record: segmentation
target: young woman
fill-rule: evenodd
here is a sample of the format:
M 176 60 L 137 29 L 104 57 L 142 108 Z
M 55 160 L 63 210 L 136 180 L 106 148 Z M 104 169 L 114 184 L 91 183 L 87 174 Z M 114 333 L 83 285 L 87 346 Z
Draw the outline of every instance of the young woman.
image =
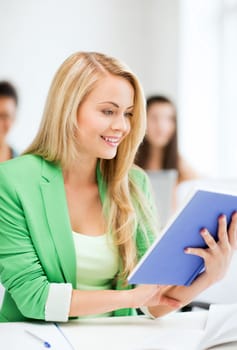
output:
M 147 170 L 176 169 L 178 174 L 178 183 L 187 180 L 198 178 L 198 174 L 192 168 L 180 155 L 178 152 L 177 129 L 177 125 L 176 108 L 171 100 L 164 96 L 159 95 L 155 95 L 147 98 L 147 129 L 145 137 L 138 150 L 135 161 L 137 165 Z
M 190 249 L 186 252 L 204 257 L 206 270 L 190 287 L 148 285 L 130 286 L 126 284 L 126 277 L 154 239 L 155 227 L 152 217 L 152 204 L 146 175 L 133 165 L 135 153 L 144 136 L 146 123 L 144 98 L 138 80 L 128 68 L 115 59 L 99 53 L 78 52 L 68 58 L 58 70 L 50 88 L 40 129 L 33 142 L 23 156 L 0 165 L 0 268 L 1 280 L 6 290 L 0 315 L 0 321 L 19 321 L 37 319 L 49 321 L 67 321 L 69 317 L 94 315 L 113 316 L 135 314 L 135 308 L 146 306 L 152 315 L 160 316 L 187 303 L 200 292 L 222 277 L 227 270 L 236 241 L 237 214 L 234 214 L 227 234 L 225 216 L 219 218 L 219 242 L 215 242 L 207 231 L 202 232 L 209 249 Z

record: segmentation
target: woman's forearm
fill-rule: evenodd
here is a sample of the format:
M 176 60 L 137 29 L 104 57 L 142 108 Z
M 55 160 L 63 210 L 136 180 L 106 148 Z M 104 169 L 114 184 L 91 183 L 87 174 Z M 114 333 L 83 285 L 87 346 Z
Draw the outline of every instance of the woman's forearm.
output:
M 213 284 L 209 279 L 209 278 L 205 272 L 204 272 L 189 286 L 170 286 L 166 288 L 164 288 L 164 294 L 169 297 L 179 300 L 181 302 L 182 306 L 184 306 L 191 302 L 196 296 Z M 156 317 L 159 317 L 164 315 L 174 310 L 175 309 L 165 305 L 158 305 L 156 306 L 149 307 L 149 309 L 150 313 Z
M 105 290 L 89 291 L 73 290 L 72 295 L 69 316 L 78 316 L 98 314 L 108 312 L 119 309 L 126 308 L 137 308 L 141 306 L 148 305 L 149 301 L 153 298 L 160 289 L 160 287 L 156 285 L 141 285 L 129 290 Z M 173 299 L 170 303 L 173 304 Z
M 69 316 L 84 316 L 88 315 L 104 313 L 112 311 L 117 309 L 133 307 L 133 303 L 131 290 L 125 290 L 121 291 L 113 290 L 105 290 L 89 291 L 73 290 L 70 308 Z

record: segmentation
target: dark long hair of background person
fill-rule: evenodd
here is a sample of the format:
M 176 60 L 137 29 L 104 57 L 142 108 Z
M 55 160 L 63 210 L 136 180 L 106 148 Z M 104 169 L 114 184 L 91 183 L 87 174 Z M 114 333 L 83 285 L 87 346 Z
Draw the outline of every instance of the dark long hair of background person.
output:
M 147 98 L 147 111 L 152 104 L 157 103 L 166 103 L 170 104 L 174 108 L 175 130 L 173 135 L 170 141 L 164 149 L 164 155 L 163 160 L 162 169 L 178 169 L 178 147 L 177 124 L 177 120 L 176 109 L 172 101 L 166 97 L 161 95 L 155 95 Z M 145 135 L 145 137 L 139 148 L 135 159 L 135 163 L 142 168 L 146 170 L 147 160 L 149 159 L 150 145 Z

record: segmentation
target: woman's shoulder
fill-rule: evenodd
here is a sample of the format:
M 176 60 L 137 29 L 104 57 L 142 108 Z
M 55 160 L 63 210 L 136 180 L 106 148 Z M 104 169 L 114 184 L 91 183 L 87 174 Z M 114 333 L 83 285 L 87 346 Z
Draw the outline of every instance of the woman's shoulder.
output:
M 39 166 L 42 162 L 42 158 L 38 156 L 32 154 L 28 154 L 26 155 L 22 155 L 17 157 L 13 159 L 11 159 L 1 163 L 0 165 L 0 169 L 3 170 L 3 169 L 6 170 L 19 169 L 19 170 L 24 168 L 25 167 L 32 167 Z
M 144 189 L 146 189 L 149 187 L 149 183 L 148 176 L 144 170 L 138 166 L 137 165 L 133 165 L 129 172 L 129 179 L 134 182 L 140 187 Z
M 137 165 L 134 164 L 130 169 L 129 172 L 129 177 L 131 177 L 131 178 L 136 180 L 136 179 L 140 180 L 144 179 L 145 176 L 146 178 L 146 174 L 145 172 L 142 168 Z
M 30 182 L 31 180 L 32 179 L 37 177 L 37 174 L 41 175 L 41 171 L 43 159 L 41 157 L 34 155 L 23 155 L 13 159 L 0 163 L 0 177 L 8 179 L 9 180 L 13 178 L 15 182 L 17 180 L 19 183 L 21 180 Z

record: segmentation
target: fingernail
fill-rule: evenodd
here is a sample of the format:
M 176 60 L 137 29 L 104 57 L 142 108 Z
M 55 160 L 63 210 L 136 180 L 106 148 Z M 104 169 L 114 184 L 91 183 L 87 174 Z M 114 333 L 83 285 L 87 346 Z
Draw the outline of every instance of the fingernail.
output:
M 189 248 L 185 248 L 184 251 L 185 253 L 189 253 L 190 251 L 190 249 Z
M 201 229 L 200 234 L 202 235 L 206 235 L 207 233 L 207 232 L 206 228 L 202 228 L 204 229 Z

